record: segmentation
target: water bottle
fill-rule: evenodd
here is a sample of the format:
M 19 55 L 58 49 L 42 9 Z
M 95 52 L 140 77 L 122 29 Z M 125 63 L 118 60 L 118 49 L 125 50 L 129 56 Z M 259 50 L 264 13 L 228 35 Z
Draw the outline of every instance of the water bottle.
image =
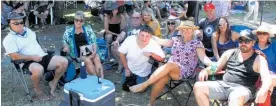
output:
M 98 78 L 98 84 L 101 84 L 102 83 L 101 74 L 101 69 L 100 68 L 98 69 L 99 73 L 98 74 L 96 70 L 96 74 Z
M 84 62 L 81 62 L 80 73 L 80 78 L 83 79 L 87 78 L 87 75 L 85 66 Z

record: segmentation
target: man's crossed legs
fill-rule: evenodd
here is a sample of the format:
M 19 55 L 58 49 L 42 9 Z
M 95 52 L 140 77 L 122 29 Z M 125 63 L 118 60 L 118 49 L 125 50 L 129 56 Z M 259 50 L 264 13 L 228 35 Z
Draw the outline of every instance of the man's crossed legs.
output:
M 247 102 L 253 97 L 251 91 L 247 88 L 243 86 L 231 83 L 232 84 L 227 83 L 227 84 L 223 81 L 199 81 L 201 82 L 196 82 L 196 84 L 194 86 L 194 92 L 197 103 L 200 106 L 209 106 L 210 104 L 209 99 L 222 100 L 228 100 L 228 105 L 231 106 L 242 106 Z

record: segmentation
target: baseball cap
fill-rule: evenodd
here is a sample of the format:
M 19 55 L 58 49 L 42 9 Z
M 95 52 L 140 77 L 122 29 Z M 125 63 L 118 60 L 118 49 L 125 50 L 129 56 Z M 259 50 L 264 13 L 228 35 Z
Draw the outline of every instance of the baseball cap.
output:
M 211 3 L 206 3 L 204 6 L 204 11 L 211 10 L 215 9 L 215 6 Z
M 247 30 L 243 30 L 240 32 L 240 36 L 238 37 L 243 37 L 249 39 L 250 40 L 254 40 L 255 42 L 256 38 L 253 34 L 251 30 L 245 29 Z
M 25 15 L 21 15 L 15 12 L 9 12 L 8 14 L 8 18 L 9 20 L 14 19 L 22 19 L 26 16 Z

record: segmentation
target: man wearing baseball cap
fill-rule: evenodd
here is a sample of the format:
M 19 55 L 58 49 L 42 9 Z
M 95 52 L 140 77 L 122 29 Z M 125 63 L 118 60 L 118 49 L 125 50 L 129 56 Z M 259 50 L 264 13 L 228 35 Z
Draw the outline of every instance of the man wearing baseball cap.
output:
M 202 70 L 199 74 L 199 80 L 194 86 L 194 92 L 196 100 L 199 106 L 209 106 L 210 104 L 209 99 L 222 100 L 228 100 L 228 106 L 242 106 L 250 100 L 253 99 L 253 95 L 254 95 L 256 91 L 255 84 L 260 75 L 262 81 L 262 85 L 256 95 L 255 102 L 258 103 L 263 103 L 265 100 L 272 84 L 272 80 L 265 57 L 262 56 L 255 52 L 253 46 L 256 40 L 255 36 L 249 31 L 245 30 L 240 33 L 240 36 L 238 40 L 239 44 L 239 48 L 233 49 L 228 50 L 222 54 L 222 56 L 217 63 L 206 68 Z M 213 75 L 226 67 L 225 72 L 223 76 L 223 80 L 211 81 L 206 81 L 209 75 Z
M 19 13 L 14 12 L 10 12 L 8 15 L 8 22 L 10 27 L 10 31 L 3 41 L 3 45 L 5 49 L 7 55 L 9 55 L 12 59 L 13 60 L 24 60 L 26 61 L 22 67 L 24 70 L 24 68 L 28 70 L 32 73 L 31 77 L 36 95 L 40 100 L 45 100 L 49 99 L 43 92 L 39 86 L 39 84 L 41 77 L 46 70 L 55 70 L 55 74 L 54 78 L 50 83 L 49 81 L 49 85 L 51 89 L 50 94 L 55 97 L 55 91 L 58 81 L 63 74 L 66 70 L 67 68 L 68 62 L 66 58 L 60 56 L 56 56 L 45 53 L 39 44 L 37 40 L 36 34 L 28 28 L 24 27 L 23 18 L 26 17 L 18 14 Z
M 214 56 L 211 43 L 211 36 L 218 24 L 219 20 L 216 16 L 215 11 L 215 6 L 211 3 L 206 3 L 204 6 L 204 10 L 207 16 L 207 18 L 201 19 L 198 24 L 197 26 L 199 26 L 200 33 L 196 35 L 200 38 L 203 44 L 206 49 L 206 51 L 205 51 L 207 56 L 209 57 L 213 57 Z

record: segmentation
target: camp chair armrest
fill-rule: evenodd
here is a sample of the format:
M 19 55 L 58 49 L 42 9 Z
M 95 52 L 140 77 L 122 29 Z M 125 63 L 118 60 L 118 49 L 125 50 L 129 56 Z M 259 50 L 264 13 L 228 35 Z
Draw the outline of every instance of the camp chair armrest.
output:
M 53 55 L 55 52 L 56 51 L 48 50 L 47 51 L 48 54 Z
M 12 63 L 19 64 L 27 62 L 25 61 L 27 60 L 19 59 L 17 60 L 11 60 Z

